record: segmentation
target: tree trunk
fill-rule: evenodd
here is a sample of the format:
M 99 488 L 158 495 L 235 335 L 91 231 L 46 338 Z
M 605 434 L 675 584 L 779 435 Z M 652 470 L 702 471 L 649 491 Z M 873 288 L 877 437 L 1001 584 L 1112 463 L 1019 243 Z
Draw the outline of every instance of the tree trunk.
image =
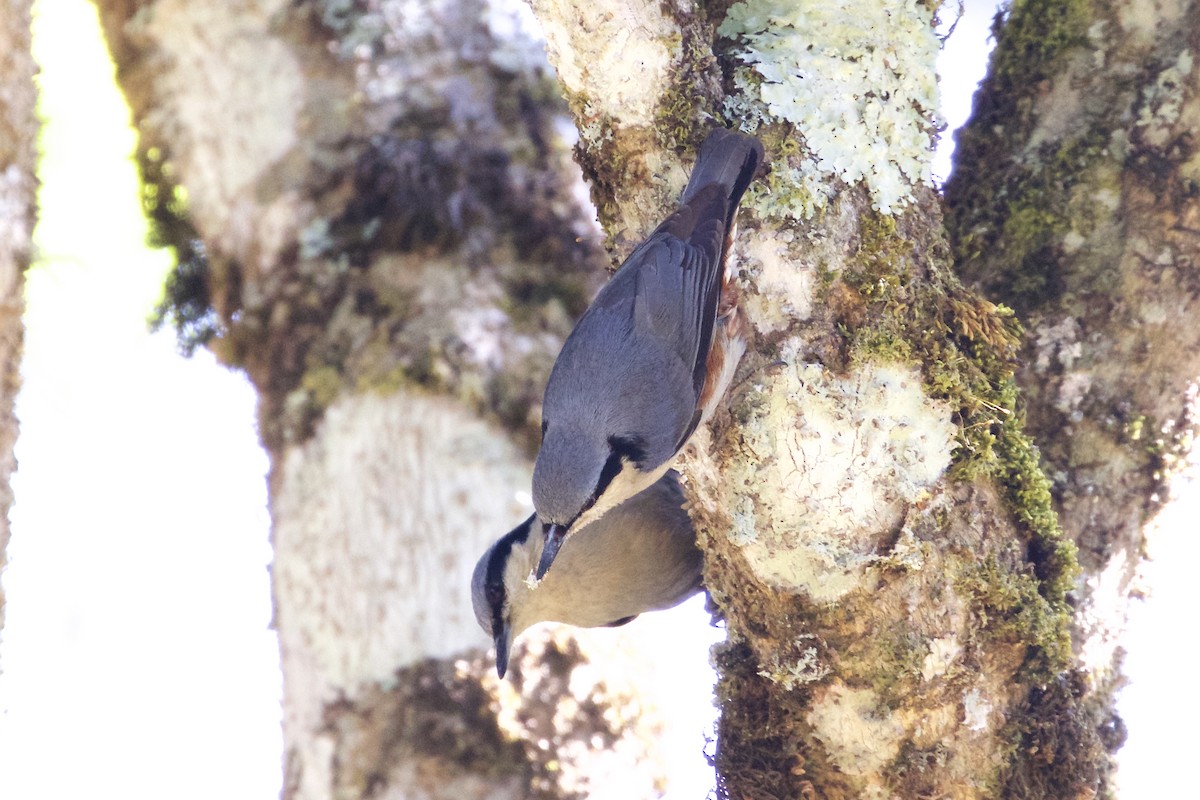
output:
M 946 189 L 951 235 L 964 276 L 989 296 L 1014 306 L 1027 328 L 1017 371 L 1028 428 L 1038 441 L 1063 529 L 1078 546 L 1082 574 L 1074 589 L 1073 643 L 1078 665 L 1087 676 L 1091 702 L 1102 720 L 1111 715 L 1112 693 L 1121 684 L 1119 642 L 1149 522 L 1168 498 L 1167 481 L 1182 464 L 1196 429 L 1200 334 L 1195 324 L 1200 304 L 1200 208 L 1196 159 L 1200 119 L 1200 85 L 1194 63 L 1200 31 L 1200 10 L 1195 3 L 1121 0 L 1114 2 L 1017 2 L 998 34 L 989 77 L 976 96 L 972 121 L 959 137 L 957 167 Z M 1123 738 L 1123 725 L 1113 716 L 1103 729 L 1114 746 Z
M 758 0 L 691 12 L 658 4 L 557 2 L 534 2 L 582 135 L 579 150 L 613 248 L 622 255 L 668 207 L 683 179 L 674 152 L 701 139 L 709 116 L 759 132 L 773 158 L 771 172 L 743 209 L 740 248 L 742 306 L 756 333 L 727 417 L 694 443 L 684 460 L 707 549 L 707 585 L 728 623 L 729 641 L 718 653 L 722 715 L 717 762 L 723 794 L 731 797 L 986 796 L 1087 797 L 1106 789 L 1108 707 L 1093 697 L 1068 643 L 1072 612 L 1066 593 L 1076 585 L 1074 549 L 1062 535 L 1035 449 L 1015 408 L 1018 327 L 1010 312 L 962 288 L 954 274 L 937 198 L 928 184 L 928 152 L 935 125 L 933 9 L 922 3 L 781 4 Z
M 0 7 L 0 104 L 0 574 L 4 569 L 10 533 L 8 514 L 12 504 L 11 478 L 16 468 L 14 449 L 18 426 L 13 409 L 20 380 L 18 367 L 22 349 L 23 275 L 31 260 L 31 244 L 36 211 L 36 141 L 38 125 L 35 113 L 34 63 L 30 51 L 30 3 L 15 0 Z M 4 628 L 5 596 L 0 584 L 0 633 Z
M 474 0 L 435 2 L 298 3 L 99 0 L 101 15 L 141 137 L 139 156 L 156 236 L 180 257 L 163 312 L 192 345 L 207 341 L 226 363 L 246 370 L 260 393 L 260 433 L 271 458 L 272 578 L 284 676 L 285 797 L 567 797 L 588 793 L 609 770 L 623 776 L 626 796 L 649 796 L 662 777 L 651 749 L 655 715 L 639 711 L 630 681 L 576 668 L 593 658 L 629 663 L 560 635 L 544 637 L 515 654 L 511 683 L 499 684 L 469 603 L 469 576 L 484 547 L 527 514 L 516 493 L 527 491 L 542 389 L 557 348 L 604 274 L 589 212 L 577 199 L 578 172 L 555 129 L 565 117 L 539 43 L 529 38 L 516 7 Z
M 1165 497 L 1165 482 L 1194 429 L 1195 379 L 1200 373 L 1200 332 L 1194 324 L 1199 287 L 1195 262 L 1200 252 L 1200 206 L 1195 199 L 1196 169 L 1190 165 L 1200 113 L 1192 50 L 1200 24 L 1200 10 L 1192 3 L 1073 3 L 1071 10 L 1031 2 L 1020 5 L 999 32 L 992 74 L 978 95 L 971 125 L 960 135 L 958 164 L 947 189 L 951 226 L 965 276 L 985 292 L 1017 308 L 1028 329 L 1018 371 L 1030 431 L 1035 434 L 1047 466 L 1064 530 L 1077 542 L 1085 575 L 1110 574 L 1104 582 L 1081 582 L 1075 639 L 1090 672 L 1107 680 L 1115 674 L 1114 650 L 1122 619 L 1097 612 L 1097 607 L 1122 604 L 1142 547 L 1142 526 Z M 1055 34 L 1035 60 L 1028 56 L 1028 39 L 1042 40 L 1047 29 Z

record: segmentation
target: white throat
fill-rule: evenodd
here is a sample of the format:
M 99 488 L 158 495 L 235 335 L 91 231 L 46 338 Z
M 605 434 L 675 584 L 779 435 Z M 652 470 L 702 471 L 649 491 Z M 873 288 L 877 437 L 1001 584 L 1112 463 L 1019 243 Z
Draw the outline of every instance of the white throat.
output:
M 579 516 L 570 528 L 571 533 L 578 530 L 600 518 L 612 508 L 648 488 L 660 479 L 669 468 L 671 463 L 670 459 L 649 472 L 644 472 L 637 469 L 631 461 L 622 458 L 620 470 L 606 488 L 604 492 L 589 509 Z

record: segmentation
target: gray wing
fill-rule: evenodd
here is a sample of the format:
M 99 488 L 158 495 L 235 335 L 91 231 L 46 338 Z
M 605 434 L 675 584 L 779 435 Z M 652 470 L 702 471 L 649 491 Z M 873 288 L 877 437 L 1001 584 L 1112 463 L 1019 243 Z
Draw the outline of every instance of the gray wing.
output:
M 646 335 L 668 347 L 692 375 L 694 398 L 698 404 L 707 374 L 707 363 L 724 277 L 724 252 L 738 204 L 763 157 L 763 146 L 754 137 L 721 128 L 713 130 L 702 145 L 679 209 L 671 215 L 635 250 L 594 302 L 615 312 L 620 304 L 629 302 L 633 336 Z M 690 436 L 701 416 L 699 407 L 678 444 Z
M 596 298 L 594 308 L 629 314 L 632 334 L 639 339 L 657 342 L 674 354 L 692 376 L 694 397 L 698 399 L 706 378 L 706 366 L 723 278 L 722 248 L 725 232 L 726 202 L 718 186 L 696 198 L 699 202 L 680 208 L 640 245 Z
M 648 427 L 678 435 L 674 441 L 646 441 L 658 463 L 674 454 L 695 428 L 701 416 L 699 401 L 707 375 L 707 364 L 723 282 L 724 250 L 736 208 L 763 155 L 762 146 L 753 137 L 718 129 L 703 144 L 681 207 L 661 224 L 631 255 L 596 297 L 564 345 L 552 371 L 545 394 L 544 419 L 568 418 L 586 426 L 594 418 L 606 417 L 606 424 L 592 426 L 606 437 L 614 432 L 636 434 Z M 669 384 L 671 396 L 653 393 Z M 606 446 L 602 435 L 588 446 Z M 621 415 L 620 424 L 613 425 L 612 415 Z M 689 377 L 693 395 L 685 396 Z

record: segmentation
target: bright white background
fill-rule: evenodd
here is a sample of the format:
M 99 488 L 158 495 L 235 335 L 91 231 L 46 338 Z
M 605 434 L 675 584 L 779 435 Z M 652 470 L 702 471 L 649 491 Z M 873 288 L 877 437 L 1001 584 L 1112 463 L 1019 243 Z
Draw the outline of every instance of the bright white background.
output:
M 127 111 L 116 91 L 90 3 L 85 0 L 41 0 L 35 32 L 35 54 L 42 68 L 43 161 L 38 265 L 28 274 L 26 355 L 17 412 L 22 424 L 9 567 L 3 577 L 9 600 L 0 661 L 0 798 L 15 800 L 74 798 L 268 800 L 280 789 L 279 674 L 270 614 L 264 457 L 254 430 L 254 394 L 243 378 L 222 368 L 204 351 L 187 361 L 177 355 L 171 333 L 148 334 L 144 320 L 158 298 L 169 258 L 145 249 Z M 1120 701 L 1131 735 L 1122 757 L 1123 798 L 1158 797 L 1184 775 L 1192 749 L 1170 722 L 1197 717 L 1190 656 L 1178 632 L 1194 630 L 1191 570 L 1200 561 L 1194 504 L 1174 514 L 1193 523 L 1167 526 L 1151 547 L 1157 558 L 1145 571 L 1154 597 L 1135 608 L 1127 666 L 1133 682 Z M 682 691 L 696 715 L 695 736 L 672 745 L 672 774 L 688 776 L 671 796 L 698 799 L 712 783 L 699 756 L 705 727 L 711 722 L 702 656 L 713 634 L 697 600 L 638 623 L 658 632 L 683 631 L 688 642 L 675 647 L 702 667 Z M 993 1 L 967 0 L 968 11 L 943 54 L 944 112 L 952 129 L 965 119 L 974 85 L 984 70 Z M 935 160 L 935 175 L 948 174 L 949 146 Z
M 256 444 L 254 394 L 245 379 L 216 365 L 206 352 L 188 361 L 177 355 L 171 333 L 149 336 L 145 319 L 160 295 L 168 257 L 145 249 L 128 111 L 117 94 L 91 4 L 82 0 L 48 0 L 39 6 L 35 32 L 43 120 L 38 265 L 27 275 L 26 350 L 17 413 L 21 423 L 9 567 L 3 577 L 9 600 L 0 657 L 0 795 L 5 800 L 274 798 L 280 786 L 279 680 L 276 639 L 270 631 L 265 456 Z

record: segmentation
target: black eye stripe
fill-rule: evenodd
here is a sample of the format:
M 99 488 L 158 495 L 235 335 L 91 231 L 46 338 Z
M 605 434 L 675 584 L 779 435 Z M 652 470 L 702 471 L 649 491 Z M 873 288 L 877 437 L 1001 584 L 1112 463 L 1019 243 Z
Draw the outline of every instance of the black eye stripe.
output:
M 631 462 L 639 468 L 646 458 L 646 450 L 643 440 L 639 437 L 610 436 L 608 442 L 610 449 L 610 453 L 602 469 L 595 489 L 591 497 L 581 513 L 591 507 L 605 491 L 621 470 L 622 460 Z
M 534 523 L 535 517 L 531 516 L 526 521 L 509 532 L 494 544 L 493 551 L 488 563 L 484 585 L 485 596 L 490 605 L 502 605 L 506 592 L 504 585 L 504 569 L 510 554 L 515 544 L 525 542 Z
M 497 631 L 503 630 L 504 624 L 502 615 L 498 612 L 493 614 L 491 622 L 491 627 L 490 634 L 494 637 Z
M 613 455 L 624 458 L 640 466 L 646 460 L 646 447 L 645 442 L 640 436 L 615 436 L 608 437 L 608 443 Z
M 490 605 L 494 606 L 501 605 L 505 597 L 505 590 L 502 583 L 488 583 L 485 588 L 485 595 Z
M 599 477 L 596 488 L 593 493 L 587 505 L 583 510 L 585 511 L 592 506 L 608 487 L 620 471 L 622 462 L 621 455 L 614 451 L 607 459 Z

